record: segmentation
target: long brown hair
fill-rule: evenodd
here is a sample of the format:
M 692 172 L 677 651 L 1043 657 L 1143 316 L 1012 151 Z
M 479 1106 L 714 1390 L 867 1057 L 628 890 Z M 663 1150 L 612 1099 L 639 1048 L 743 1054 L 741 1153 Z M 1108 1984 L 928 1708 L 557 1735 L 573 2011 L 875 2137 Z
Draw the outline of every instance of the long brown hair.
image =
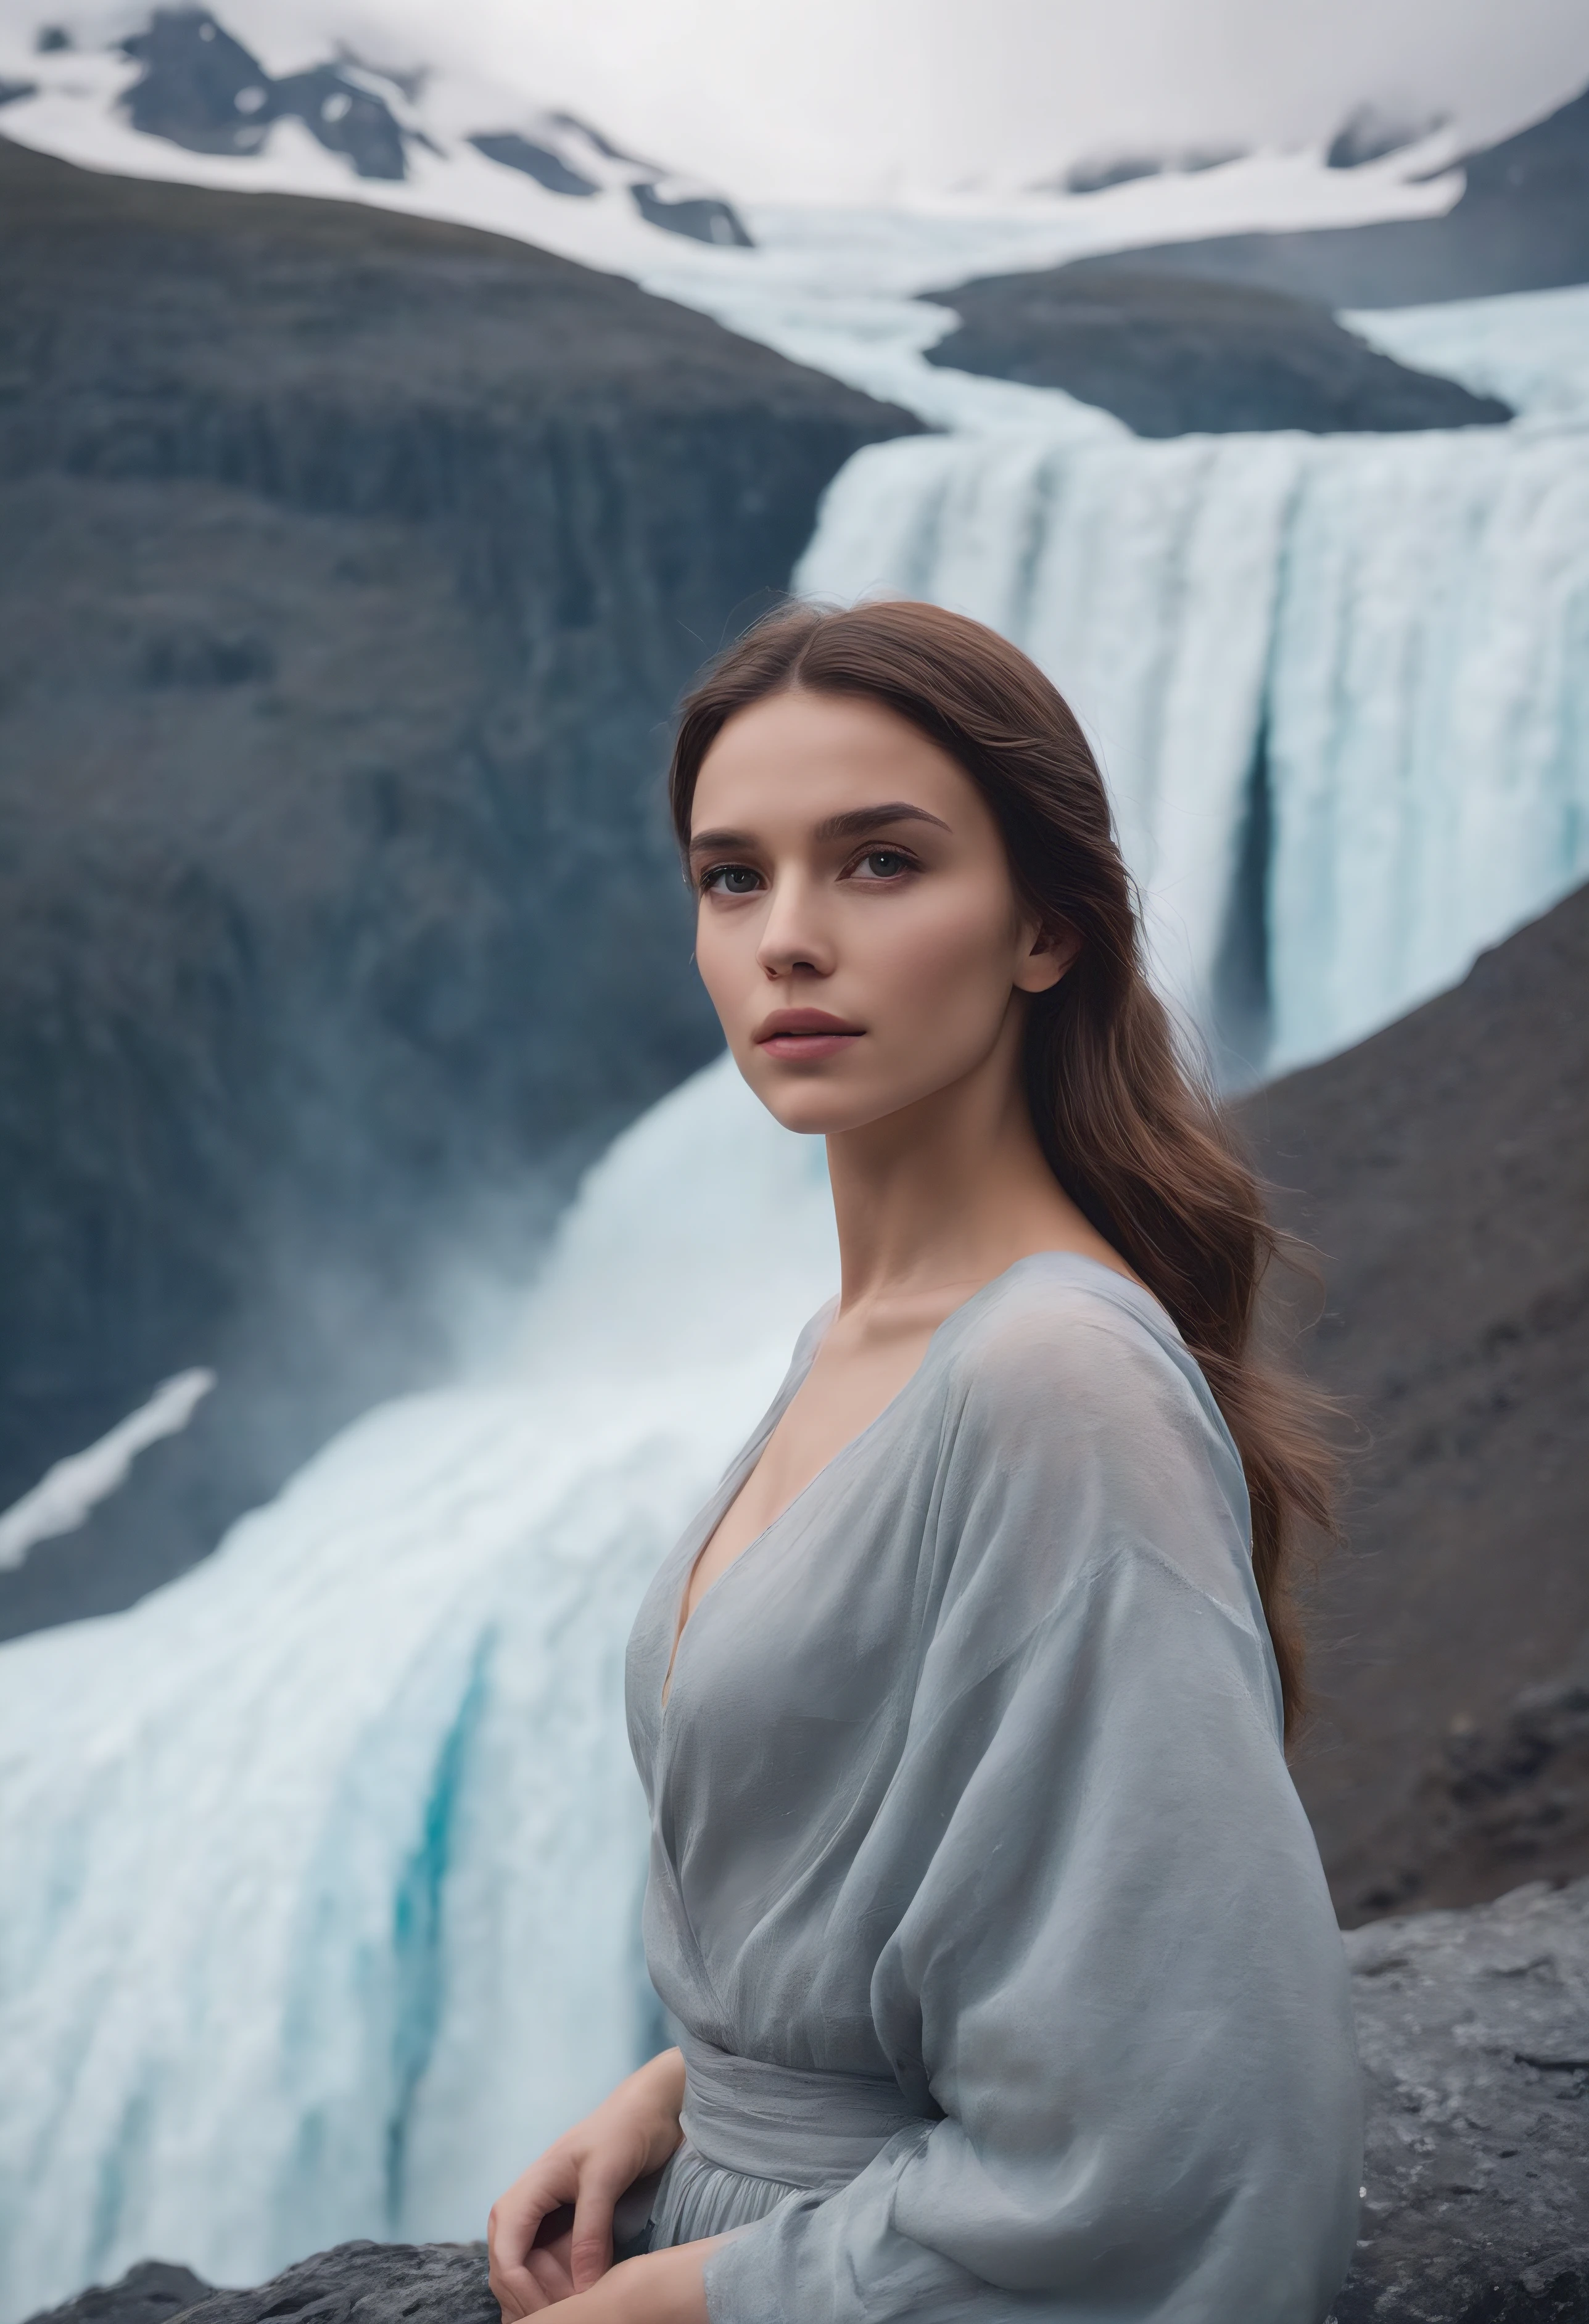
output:
M 792 688 L 873 700 L 909 722 L 959 764 L 984 796 L 1001 828 L 1018 894 L 1045 927 L 1075 930 L 1081 948 L 1066 976 L 1030 1003 L 1023 1060 L 1028 1101 L 1043 1152 L 1060 1185 L 1163 1304 L 1203 1370 L 1242 1457 L 1252 1502 L 1253 1567 L 1280 1675 L 1288 1731 L 1299 1706 L 1303 1654 L 1289 1583 L 1289 1555 L 1299 1526 L 1330 1527 L 1334 1459 L 1317 1421 L 1323 1400 L 1252 1348 L 1259 1286 L 1280 1247 L 1255 1177 L 1212 1093 L 1180 1053 L 1167 1010 L 1148 981 L 1136 894 L 1118 847 L 1101 771 L 1077 721 L 1059 692 L 1024 654 L 985 626 L 929 604 L 894 601 L 834 612 L 797 605 L 771 614 L 722 656 L 685 701 L 670 773 L 670 799 L 679 845 L 687 850 L 694 788 L 707 753 L 729 717 L 759 700 Z

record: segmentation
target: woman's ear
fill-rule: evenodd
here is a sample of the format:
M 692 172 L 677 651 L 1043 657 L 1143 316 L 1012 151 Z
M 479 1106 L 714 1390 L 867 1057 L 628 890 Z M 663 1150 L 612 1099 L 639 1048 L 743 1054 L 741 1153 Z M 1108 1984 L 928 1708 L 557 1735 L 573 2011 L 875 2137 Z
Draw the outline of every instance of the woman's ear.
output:
M 1065 923 L 1030 935 L 1025 952 L 1018 966 L 1014 981 L 1016 989 L 1036 994 L 1054 988 L 1072 966 L 1081 948 L 1080 934 Z

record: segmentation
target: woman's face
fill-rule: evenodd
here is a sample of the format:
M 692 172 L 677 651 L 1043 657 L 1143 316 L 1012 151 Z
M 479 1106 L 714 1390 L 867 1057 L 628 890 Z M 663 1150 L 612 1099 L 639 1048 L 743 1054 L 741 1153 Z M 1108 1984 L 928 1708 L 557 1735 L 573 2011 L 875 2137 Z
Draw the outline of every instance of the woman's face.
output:
M 1075 940 L 1047 946 L 1017 900 L 998 826 L 976 787 L 956 763 L 910 724 L 873 701 L 796 691 L 773 696 L 730 719 L 703 761 L 693 802 L 689 861 L 698 899 L 697 962 L 741 1073 L 775 1117 L 793 1130 L 829 1133 L 861 1128 L 967 1079 L 1002 1050 L 1013 1073 L 1023 996 L 1052 986 L 1068 964 Z

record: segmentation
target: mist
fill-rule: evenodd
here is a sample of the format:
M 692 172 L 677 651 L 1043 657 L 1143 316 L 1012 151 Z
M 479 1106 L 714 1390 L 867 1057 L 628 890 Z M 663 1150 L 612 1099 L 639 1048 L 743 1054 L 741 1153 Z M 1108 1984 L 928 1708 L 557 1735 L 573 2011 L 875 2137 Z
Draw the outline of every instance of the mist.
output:
M 1571 0 L 1523 0 L 1502 13 L 1489 0 L 1093 0 L 1063 8 L 1043 0 L 815 0 L 798 10 L 744 7 L 738 0 L 613 0 L 593 11 L 559 0 L 457 0 L 441 35 L 433 0 L 394 0 L 377 19 L 424 53 L 444 36 L 455 59 L 597 116 L 612 134 L 717 178 L 744 199 L 857 201 L 1020 189 L 1100 151 L 1318 143 L 1364 100 L 1415 121 L 1447 115 L 1467 141 L 1502 136 L 1589 81 L 1589 14 Z

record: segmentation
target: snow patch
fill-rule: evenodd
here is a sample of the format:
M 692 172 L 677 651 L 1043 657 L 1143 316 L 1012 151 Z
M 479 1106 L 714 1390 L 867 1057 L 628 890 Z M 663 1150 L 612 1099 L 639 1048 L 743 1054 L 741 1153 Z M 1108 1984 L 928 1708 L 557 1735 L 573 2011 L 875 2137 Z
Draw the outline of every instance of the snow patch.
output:
M 214 1372 L 193 1368 L 163 1383 L 143 1406 L 83 1452 L 56 1462 L 39 1484 L 0 1516 L 0 1570 L 17 1569 L 38 1543 L 77 1530 L 97 1505 L 124 1485 L 136 1456 L 153 1443 L 185 1430 L 199 1403 L 217 1385 Z

